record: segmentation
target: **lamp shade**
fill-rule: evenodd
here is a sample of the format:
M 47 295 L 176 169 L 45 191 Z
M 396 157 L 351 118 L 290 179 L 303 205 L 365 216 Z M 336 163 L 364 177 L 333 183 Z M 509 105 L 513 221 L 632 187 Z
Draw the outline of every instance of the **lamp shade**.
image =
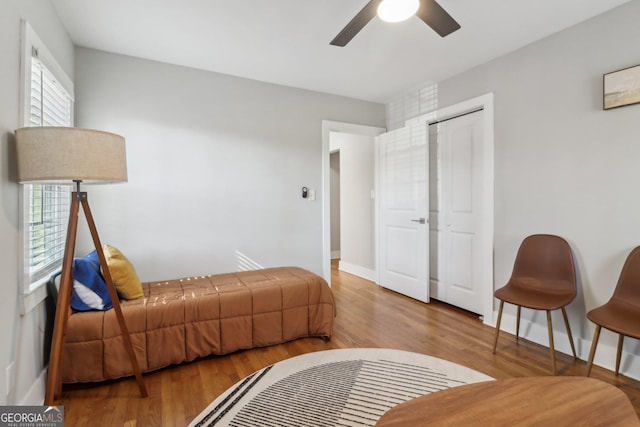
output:
M 127 182 L 127 176 L 125 141 L 121 135 L 96 130 L 68 127 L 28 127 L 16 130 L 16 148 L 18 164 L 18 181 L 24 183 L 72 184 L 74 180 L 79 180 L 85 183 L 106 183 Z

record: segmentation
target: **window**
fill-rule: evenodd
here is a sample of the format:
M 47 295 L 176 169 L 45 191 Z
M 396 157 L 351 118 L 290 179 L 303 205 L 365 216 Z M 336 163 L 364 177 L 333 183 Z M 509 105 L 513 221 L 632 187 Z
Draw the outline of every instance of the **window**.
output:
M 52 272 L 60 267 L 64 251 L 70 202 L 70 186 L 38 185 L 23 185 L 22 195 L 23 203 L 23 280 L 25 293 L 30 294 L 43 284 Z M 28 24 L 25 21 L 23 29 L 23 109 L 22 126 L 73 126 L 73 87 L 72 83 Z M 39 300 L 31 302 L 37 304 Z

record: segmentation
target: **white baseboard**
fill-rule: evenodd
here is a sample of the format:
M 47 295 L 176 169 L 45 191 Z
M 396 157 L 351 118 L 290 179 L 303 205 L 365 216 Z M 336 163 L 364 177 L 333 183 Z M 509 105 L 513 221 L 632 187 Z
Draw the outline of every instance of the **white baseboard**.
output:
M 363 278 L 375 282 L 376 280 L 376 276 L 375 271 L 364 267 L 349 263 L 341 261 L 339 261 L 338 268 L 340 270 Z
M 593 364 L 612 371 L 615 370 L 617 335 L 602 328 Z M 631 338 L 625 338 L 620 369 L 620 374 L 640 381 L 640 342 Z M 542 310 L 540 312 L 545 324 L 533 323 L 525 319 L 521 319 L 520 330 L 520 337 L 544 346 L 549 347 L 548 331 L 546 325 L 546 316 Z M 568 355 L 572 355 L 567 333 L 564 329 L 564 322 L 559 311 L 552 313 L 552 320 L 554 327 L 554 346 L 557 351 Z M 572 329 L 577 357 L 586 362 L 588 358 L 593 338 L 587 339 L 575 336 L 576 331 Z M 503 312 L 500 330 L 515 335 L 516 315 Z M 500 351 L 501 339 L 498 343 L 497 353 Z M 494 319 L 497 319 L 497 310 L 494 314 Z
M 339 250 L 334 250 L 336 251 L 331 251 L 331 259 L 339 259 L 341 256 L 341 251 Z
M 44 404 L 46 381 L 47 373 L 47 369 L 44 369 L 36 379 L 29 389 L 26 394 L 22 396 L 18 399 L 16 404 L 22 406 L 31 406 L 42 405 Z

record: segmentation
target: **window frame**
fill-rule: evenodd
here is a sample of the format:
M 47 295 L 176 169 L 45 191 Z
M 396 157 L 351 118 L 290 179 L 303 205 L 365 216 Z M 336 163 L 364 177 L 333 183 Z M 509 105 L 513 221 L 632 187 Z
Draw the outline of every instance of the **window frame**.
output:
M 70 126 L 73 126 L 74 108 L 74 86 L 71 79 L 59 64 L 46 46 L 38 36 L 28 22 L 23 20 L 21 26 L 20 95 L 20 113 L 19 118 L 21 127 L 30 127 L 32 56 L 35 49 L 38 59 L 53 75 L 58 83 L 67 93 L 71 98 Z M 19 279 L 21 299 L 20 310 L 22 315 L 26 314 L 42 302 L 46 297 L 46 282 L 49 277 L 43 277 L 32 282 L 30 278 L 29 269 L 25 255 L 27 243 L 29 239 L 29 185 L 20 185 L 19 196 L 20 215 L 19 236 Z

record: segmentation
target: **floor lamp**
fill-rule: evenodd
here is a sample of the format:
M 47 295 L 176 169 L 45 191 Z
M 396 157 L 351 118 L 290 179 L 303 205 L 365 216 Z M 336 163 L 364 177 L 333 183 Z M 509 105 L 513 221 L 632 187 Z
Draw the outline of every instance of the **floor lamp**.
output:
M 73 288 L 72 268 L 75 249 L 79 207 L 82 207 L 98 257 L 115 313 L 142 397 L 147 397 L 147 392 L 124 319 L 118 298 L 89 206 L 86 192 L 80 192 L 81 183 L 91 184 L 127 182 L 125 142 L 123 137 L 115 134 L 94 130 L 66 127 L 29 127 L 16 130 L 16 147 L 19 183 L 56 184 L 75 185 L 76 191 L 72 192 L 70 211 L 62 269 L 61 280 L 56 310 L 45 393 L 45 405 L 53 405 L 61 397 L 65 339 L 68 318 L 70 314 L 70 300 Z

